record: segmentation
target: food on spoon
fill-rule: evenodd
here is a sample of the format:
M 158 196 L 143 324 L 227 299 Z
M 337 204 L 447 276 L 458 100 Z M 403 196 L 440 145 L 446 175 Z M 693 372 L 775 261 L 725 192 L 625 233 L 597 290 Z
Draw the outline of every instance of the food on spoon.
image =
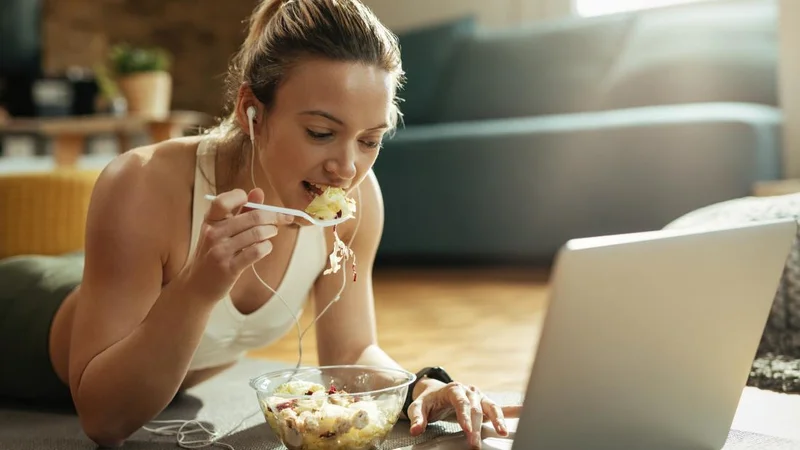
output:
M 263 409 L 267 421 L 275 433 L 279 435 L 290 450 L 371 449 L 390 432 L 397 418 L 385 412 L 399 410 L 391 405 L 382 405 L 387 401 L 399 402 L 403 399 L 391 399 L 378 401 L 366 396 L 353 396 L 331 385 L 327 390 L 323 385 L 306 381 L 290 381 L 279 386 L 265 402 Z M 304 396 L 301 398 L 286 398 L 285 396 L 295 397 Z
M 356 211 L 356 202 L 351 198 L 347 197 L 346 192 L 341 188 L 319 185 L 311 182 L 303 181 L 304 186 L 314 198 L 304 211 L 316 219 L 325 220 L 336 219 L 342 217 L 353 217 Z M 341 261 L 352 258 L 353 282 L 357 281 L 356 265 L 354 252 L 339 238 L 337 227 L 334 225 L 334 246 L 329 258 L 329 267 L 324 271 L 324 275 L 336 273 L 341 269 Z
M 305 188 L 315 196 L 310 204 L 304 210 L 313 217 L 320 220 L 331 220 L 343 217 L 349 218 L 353 217 L 356 210 L 356 205 L 354 200 L 348 197 L 344 189 L 336 187 L 319 185 L 311 182 L 304 182 Z
M 338 272 L 341 268 L 341 261 L 346 259 L 353 258 L 352 268 L 353 272 L 353 282 L 357 281 L 357 277 L 355 255 L 351 248 L 348 247 L 340 238 L 337 231 L 334 229 L 334 240 L 333 249 L 329 257 L 330 267 L 323 272 L 324 275 Z

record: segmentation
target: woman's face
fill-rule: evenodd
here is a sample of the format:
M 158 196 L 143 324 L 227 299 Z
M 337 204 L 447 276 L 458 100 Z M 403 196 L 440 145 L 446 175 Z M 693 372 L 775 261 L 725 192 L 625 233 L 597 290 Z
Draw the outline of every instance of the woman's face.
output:
M 266 201 L 278 201 L 289 208 L 304 209 L 313 199 L 309 184 L 340 187 L 351 192 L 363 179 L 376 161 L 384 134 L 388 131 L 393 103 L 393 78 L 387 71 L 361 64 L 314 59 L 303 62 L 293 68 L 278 89 L 273 107 L 255 129 L 257 153 L 256 170 L 261 169 L 265 175 L 268 186 L 258 185 L 265 191 Z

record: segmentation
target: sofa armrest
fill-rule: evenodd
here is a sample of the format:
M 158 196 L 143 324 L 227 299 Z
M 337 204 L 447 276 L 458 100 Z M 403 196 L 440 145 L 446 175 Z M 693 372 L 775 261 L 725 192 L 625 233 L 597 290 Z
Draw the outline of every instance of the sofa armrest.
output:
M 416 126 L 403 129 L 387 141 L 374 169 L 385 197 L 386 222 L 381 250 L 383 256 L 443 255 L 452 257 L 548 259 L 570 238 L 661 228 L 673 219 L 693 209 L 722 200 L 748 195 L 753 182 L 781 177 L 780 132 L 782 117 L 777 108 L 746 104 L 712 104 L 673 105 L 587 113 Z

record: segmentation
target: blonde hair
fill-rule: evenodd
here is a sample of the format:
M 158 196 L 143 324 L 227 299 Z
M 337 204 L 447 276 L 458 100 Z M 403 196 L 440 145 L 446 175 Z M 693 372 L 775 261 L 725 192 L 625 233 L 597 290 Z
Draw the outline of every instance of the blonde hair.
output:
M 249 20 L 249 32 L 241 47 L 232 59 L 226 79 L 227 90 L 226 95 L 227 115 L 218 126 L 208 132 L 229 143 L 240 143 L 243 148 L 246 142 L 244 131 L 237 125 L 235 108 L 239 89 L 245 82 L 268 112 L 273 104 L 277 90 L 291 68 L 304 58 L 313 57 L 324 58 L 336 61 L 360 63 L 378 67 L 392 74 L 395 78 L 394 92 L 395 98 L 390 119 L 390 127 L 395 128 L 400 117 L 396 94 L 404 80 L 397 36 L 384 26 L 371 10 L 359 0 L 264 0 L 255 9 Z M 239 166 L 245 155 L 240 151 L 235 154 L 236 162 L 233 166 Z

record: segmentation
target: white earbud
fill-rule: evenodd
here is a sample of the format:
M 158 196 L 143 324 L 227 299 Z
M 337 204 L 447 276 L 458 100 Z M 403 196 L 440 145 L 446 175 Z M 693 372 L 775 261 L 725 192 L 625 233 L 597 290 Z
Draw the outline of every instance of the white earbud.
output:
M 247 114 L 249 126 L 250 138 L 251 142 L 255 141 L 254 140 L 254 122 L 256 115 L 256 110 L 254 106 L 249 106 L 247 109 Z

